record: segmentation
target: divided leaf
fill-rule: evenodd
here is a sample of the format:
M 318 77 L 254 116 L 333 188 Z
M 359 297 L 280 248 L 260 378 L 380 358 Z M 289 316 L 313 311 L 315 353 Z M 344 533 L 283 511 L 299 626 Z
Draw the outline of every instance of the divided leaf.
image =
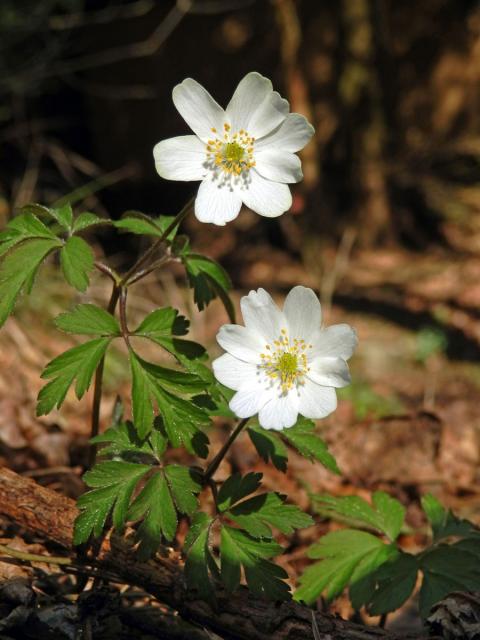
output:
M 395 541 L 398 536 L 403 525 L 406 511 L 404 506 L 398 501 L 382 491 L 378 491 L 373 494 L 372 505 L 358 496 L 347 496 L 337 498 L 327 495 L 312 496 L 313 505 L 320 515 L 334 519 L 349 525 L 372 530 L 386 535 L 391 541 Z
M 10 245 L 11 250 L 6 254 L 0 267 L 0 327 L 4 324 L 7 318 L 13 310 L 16 300 L 22 289 L 30 289 L 36 273 L 39 267 L 48 254 L 61 246 L 61 241 L 52 236 L 24 239 L 20 242 L 15 244 L 19 246 Z M 0 249 L 4 247 L 5 241 L 0 247 Z
M 322 537 L 320 541 L 309 549 L 308 555 L 312 558 L 322 560 L 307 569 L 300 579 L 300 586 L 295 595 L 296 600 L 311 604 L 325 591 L 326 599 L 332 599 L 340 594 L 346 586 L 364 578 L 367 572 L 371 572 L 377 567 L 385 563 L 386 559 L 398 554 L 396 547 L 383 543 L 378 537 L 366 532 L 346 529 L 329 533 Z
M 128 513 L 128 518 L 132 520 L 144 518 L 137 532 L 137 538 L 140 542 L 138 551 L 141 558 L 146 559 L 154 553 L 160 544 L 162 537 L 168 541 L 174 540 L 178 522 L 177 512 L 190 515 L 198 508 L 197 496 L 202 486 L 199 479 L 192 470 L 178 465 L 170 465 L 151 477 L 133 502 Z
M 232 284 L 228 275 L 221 265 L 211 259 L 201 255 L 192 253 L 184 252 L 181 257 L 186 270 L 189 283 L 194 292 L 194 300 L 201 312 L 214 298 L 219 297 L 224 305 L 231 322 L 235 324 L 235 311 L 228 294 L 232 287 Z
M 75 521 L 74 538 L 74 544 L 78 545 L 87 542 L 91 535 L 100 536 L 105 525 L 108 516 L 112 511 L 112 519 L 114 528 L 121 528 L 126 520 L 128 507 L 134 490 L 139 481 L 149 470 L 151 466 L 118 461 L 110 461 L 98 464 L 90 471 L 84 475 L 84 482 L 93 489 L 84 494 L 78 499 L 77 504 L 81 512 Z
M 220 551 L 221 561 L 221 579 L 228 591 L 232 592 L 239 586 L 241 575 L 241 566 L 243 568 L 248 586 L 253 595 L 260 597 L 265 597 L 272 600 L 285 600 L 290 597 L 289 588 L 285 580 L 288 576 L 285 570 L 267 560 L 282 552 L 282 547 L 275 542 L 255 539 L 243 531 L 226 526 L 222 526 Z
M 202 512 L 199 512 L 193 517 L 190 528 L 185 540 L 184 549 L 186 556 L 184 573 L 189 589 L 194 590 L 202 597 L 208 600 L 212 598 L 213 592 L 213 588 L 210 568 L 216 567 L 213 557 L 210 551 L 209 540 L 210 531 L 213 521 L 208 515 Z
M 247 432 L 260 457 L 267 463 L 271 460 L 272 464 L 281 471 L 285 472 L 287 468 L 288 452 L 280 437 L 272 431 L 264 429 L 258 425 L 248 426 Z
M 107 221 L 94 214 L 90 212 L 83 212 L 75 219 L 73 224 L 72 231 L 73 233 L 77 233 L 91 226 L 99 224 L 105 224 Z
M 247 533 L 256 538 L 272 538 L 271 526 L 276 528 L 285 534 L 292 534 L 296 529 L 308 527 L 314 524 L 313 518 L 294 505 L 285 504 L 283 497 L 276 493 L 267 493 L 255 496 L 236 505 L 224 514 L 243 528 Z
M 304 418 L 299 418 L 295 426 L 282 431 L 281 435 L 302 455 L 312 461 L 317 460 L 328 469 L 337 474 L 341 474 L 334 457 L 328 450 L 326 443 L 319 437 L 315 431 L 315 423 Z
M 423 573 L 423 580 L 420 592 L 420 613 L 424 619 L 428 616 L 433 605 L 443 599 L 449 594 L 454 591 L 476 592 L 480 591 L 480 533 L 457 543 L 449 545 L 443 544 L 433 547 L 419 558 L 419 566 Z
M 40 391 L 38 396 L 37 415 L 46 415 L 55 407 L 60 408 L 71 385 L 76 381 L 75 392 L 78 399 L 82 397 L 90 385 L 94 373 L 111 341 L 111 337 L 102 337 L 77 346 L 70 349 L 54 359 L 47 365 L 42 374 L 41 378 L 52 379 Z
M 208 438 L 198 427 L 209 424 L 209 417 L 205 410 L 195 404 L 189 399 L 174 394 L 190 395 L 204 389 L 205 385 L 201 378 L 193 374 L 163 368 L 145 361 L 130 351 L 130 359 L 132 378 L 132 400 L 133 420 L 140 438 L 145 438 L 152 429 L 154 417 L 154 403 L 158 408 L 166 432 L 173 447 L 184 445 L 189 452 L 205 457 L 208 453 Z
M 70 203 L 66 203 L 61 206 L 56 208 L 52 208 L 48 209 L 50 215 L 66 230 L 71 230 L 73 221 L 73 212 Z
M 128 211 L 121 219 L 113 222 L 114 226 L 122 230 L 139 235 L 147 235 L 161 238 L 168 227 L 175 218 L 171 216 L 161 216 L 156 219 L 138 211 Z M 167 240 L 173 242 L 178 226 L 168 234 Z
M 94 266 L 94 256 L 91 248 L 83 239 L 77 236 L 70 236 L 67 240 L 61 250 L 60 255 L 60 259 L 62 268 L 65 278 L 69 284 L 79 291 L 84 292 L 87 288 L 89 284 L 89 275 Z
M 468 536 L 474 529 L 473 525 L 467 520 L 463 520 L 456 517 L 451 511 L 447 509 L 431 494 L 427 494 L 421 498 L 422 507 L 431 525 L 434 542 L 452 536 Z
M 96 305 L 87 303 L 89 304 L 79 304 L 71 311 L 60 314 L 55 320 L 56 326 L 66 332 L 81 335 L 86 335 L 109 336 L 113 337 L 121 335 L 120 328 L 118 322 L 114 316 Z

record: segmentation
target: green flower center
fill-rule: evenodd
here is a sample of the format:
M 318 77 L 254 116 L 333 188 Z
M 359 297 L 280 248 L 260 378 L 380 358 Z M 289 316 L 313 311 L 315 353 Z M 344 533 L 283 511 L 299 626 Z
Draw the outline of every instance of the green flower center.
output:
M 244 148 L 236 142 L 232 142 L 226 144 L 224 148 L 223 153 L 225 160 L 230 163 L 239 163 L 243 159 L 245 152 Z
M 279 358 L 277 362 L 277 368 L 280 373 L 282 380 L 287 380 L 297 372 L 298 366 L 298 360 L 297 356 L 293 353 L 288 352 L 284 352 Z

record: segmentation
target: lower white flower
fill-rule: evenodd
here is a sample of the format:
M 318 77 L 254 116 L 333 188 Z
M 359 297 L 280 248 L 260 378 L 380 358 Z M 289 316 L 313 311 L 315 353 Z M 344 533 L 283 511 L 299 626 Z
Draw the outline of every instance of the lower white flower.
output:
M 214 373 L 219 382 L 236 391 L 230 403 L 231 410 L 240 418 L 247 418 L 258 414 L 260 425 L 265 428 L 279 430 L 293 426 L 296 422 L 299 414 L 310 419 L 323 418 L 335 410 L 337 403 L 335 388 L 344 387 L 351 382 L 346 360 L 350 358 L 357 343 L 355 330 L 347 324 L 332 325 L 326 328 L 321 327 L 321 305 L 313 290 L 298 285 L 288 293 L 282 312 L 277 306 L 269 294 L 263 289 L 252 291 L 241 300 L 241 309 L 245 325 L 223 325 L 217 336 L 217 341 L 227 353 L 213 361 Z
M 195 135 L 181 136 L 161 141 L 154 148 L 155 166 L 161 177 L 173 180 L 202 181 L 195 202 L 195 215 L 201 221 L 222 225 L 236 218 L 243 202 L 249 208 L 263 216 L 277 217 L 290 208 L 292 200 L 288 184 L 298 182 L 303 178 L 300 159 L 295 154 L 305 146 L 315 131 L 302 114 L 289 113 L 289 103 L 273 90 L 271 81 L 255 72 L 251 72 L 242 79 L 225 111 L 197 81 L 188 78 L 174 88 L 172 95 L 174 104 Z

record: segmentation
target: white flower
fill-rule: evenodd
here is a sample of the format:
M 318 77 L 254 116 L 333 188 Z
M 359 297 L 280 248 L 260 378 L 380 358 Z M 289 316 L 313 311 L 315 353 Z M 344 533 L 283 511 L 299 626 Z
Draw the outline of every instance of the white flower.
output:
M 288 293 L 282 312 L 265 290 L 252 291 L 240 301 L 245 326 L 233 325 L 223 325 L 217 336 L 217 341 L 227 353 L 212 362 L 214 373 L 219 382 L 236 391 L 230 403 L 230 408 L 240 418 L 247 418 L 258 414 L 260 425 L 267 429 L 279 430 L 293 426 L 297 422 L 298 414 L 311 419 L 323 418 L 335 410 L 337 403 L 335 388 L 349 385 L 350 378 L 346 360 L 350 358 L 357 343 L 356 331 L 346 324 L 335 325 L 325 328 L 321 328 L 321 305 L 313 290 L 298 285 Z
M 305 146 L 315 131 L 302 115 L 289 113 L 289 103 L 273 90 L 271 81 L 256 72 L 251 72 L 242 79 L 226 109 L 222 109 L 206 90 L 195 80 L 188 78 L 173 89 L 173 101 L 177 109 L 195 134 L 167 139 L 158 143 L 153 151 L 157 171 L 163 178 L 186 181 L 202 180 L 195 203 L 195 215 L 201 221 L 222 225 L 238 216 L 242 203 L 262 216 L 277 217 L 290 208 L 292 200 L 288 184 L 302 180 L 301 161 L 295 154 Z

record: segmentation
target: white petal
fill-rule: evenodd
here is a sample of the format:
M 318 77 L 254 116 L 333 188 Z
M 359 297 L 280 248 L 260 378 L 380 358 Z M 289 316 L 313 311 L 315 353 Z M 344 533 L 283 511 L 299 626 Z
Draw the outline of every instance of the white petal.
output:
M 314 346 L 309 352 L 309 359 L 314 359 L 318 357 L 338 357 L 347 360 L 350 358 L 358 342 L 357 336 L 355 331 L 349 324 L 338 324 L 323 329 L 310 339 Z
M 280 430 L 291 427 L 296 423 L 298 416 L 298 397 L 295 391 L 271 398 L 259 411 L 259 422 L 262 427 L 266 429 Z
M 292 199 L 289 187 L 285 184 L 271 181 L 264 178 L 252 168 L 248 176 L 249 181 L 236 189 L 238 194 L 242 199 L 245 205 L 260 215 L 268 217 L 278 217 L 292 206 Z
M 208 176 L 201 184 L 195 202 L 195 216 L 202 222 L 207 222 L 222 226 L 237 217 L 242 205 L 242 201 L 240 197 L 229 185 L 216 181 L 212 181 Z
M 306 378 L 303 384 L 298 386 L 299 398 L 299 413 L 307 418 L 314 419 L 319 419 L 325 417 L 331 413 L 336 409 L 337 403 L 336 393 L 334 388 L 330 387 L 321 386 Z
M 229 406 L 232 411 L 240 418 L 247 418 L 257 414 L 270 398 L 272 393 L 259 388 L 250 389 L 237 391 L 237 392 L 230 401 Z
M 269 294 L 261 288 L 256 291 L 252 291 L 246 296 L 242 297 L 240 302 L 242 314 L 246 327 L 250 333 L 258 336 L 259 340 L 263 340 L 260 352 L 264 352 L 266 344 L 278 339 L 280 337 L 282 329 L 286 328 L 286 323 L 284 315 L 279 309 Z
M 271 95 L 273 90 L 271 81 L 260 74 L 256 72 L 250 72 L 239 83 L 226 109 L 226 113 L 230 120 L 233 133 L 242 129 L 247 130 L 250 135 L 254 135 L 249 128 L 249 124 L 256 112 Z
M 256 151 L 263 150 L 270 146 L 294 153 L 302 149 L 308 142 L 314 133 L 314 127 L 308 123 L 305 117 L 299 114 L 294 113 L 288 115 L 284 121 L 277 130 L 255 142 L 255 147 Z
M 219 344 L 222 348 L 233 356 L 246 362 L 256 364 L 261 362 L 260 353 L 262 353 L 265 345 L 263 339 L 255 333 L 250 331 L 244 326 L 229 324 L 222 326 L 216 337 Z
M 207 171 L 204 165 L 206 158 L 206 150 L 205 145 L 197 136 L 189 135 L 176 137 L 164 140 L 155 145 L 153 152 L 157 171 L 162 178 L 173 180 L 202 180 L 205 176 Z
M 203 86 L 191 78 L 187 78 L 180 84 L 174 87 L 172 94 L 172 98 L 176 108 L 187 123 L 197 136 L 205 142 L 212 137 L 212 128 L 216 128 L 218 132 L 222 132 L 224 123 L 228 122 L 224 111 L 206 90 Z
M 350 375 L 347 363 L 342 358 L 336 357 L 320 357 L 308 363 L 309 369 L 307 376 L 315 383 L 319 385 L 334 387 L 339 388 L 347 386 L 351 381 Z
M 274 91 L 265 98 L 263 102 L 253 114 L 250 120 L 245 128 L 251 136 L 257 139 L 268 134 L 280 125 L 285 119 L 289 112 L 289 104 L 287 100 L 281 97 L 278 92 Z
M 243 387 L 251 385 L 257 374 L 257 365 L 241 360 L 227 353 L 212 361 L 212 366 L 216 379 L 222 384 L 231 389 L 238 390 Z
M 287 183 L 295 183 L 301 181 L 303 177 L 300 158 L 292 153 L 270 148 L 266 148 L 255 155 L 255 166 L 258 173 L 265 178 L 273 181 Z
M 301 286 L 296 286 L 290 291 L 285 300 L 283 311 L 288 323 L 289 337 L 301 339 L 310 342 L 313 334 L 320 329 L 322 319 L 320 302 L 312 289 Z

